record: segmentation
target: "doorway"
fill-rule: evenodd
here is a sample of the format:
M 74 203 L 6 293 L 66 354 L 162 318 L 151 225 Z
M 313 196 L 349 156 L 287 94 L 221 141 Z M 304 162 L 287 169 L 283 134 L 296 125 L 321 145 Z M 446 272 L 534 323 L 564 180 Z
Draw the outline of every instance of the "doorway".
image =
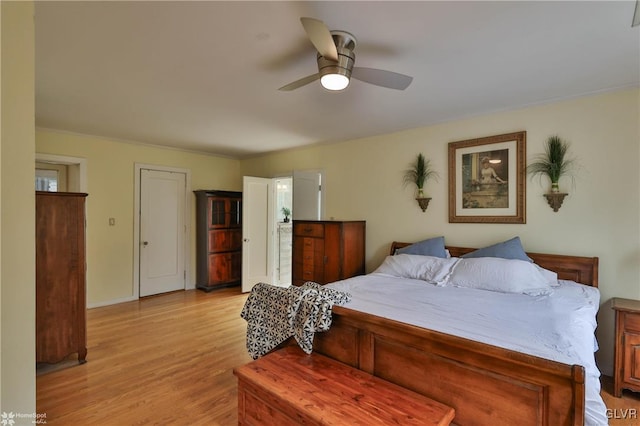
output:
M 276 215 L 277 219 L 276 226 L 275 252 L 274 257 L 274 284 L 285 287 L 291 285 L 292 267 L 292 225 L 293 181 L 292 177 L 275 178 L 275 185 Z
M 293 175 L 293 218 L 297 220 L 320 220 L 324 215 L 324 201 L 325 191 L 323 187 L 323 172 L 320 170 L 294 170 Z
M 249 292 L 255 283 L 262 282 L 283 286 L 291 286 L 292 262 L 292 219 L 320 220 L 323 214 L 324 192 L 322 185 L 323 172 L 319 170 L 310 171 L 294 171 L 292 176 L 270 178 L 244 177 L 243 194 L 243 243 L 242 292 Z M 290 221 L 285 222 L 283 208 L 288 208 Z
M 48 154 L 36 153 L 35 158 L 35 168 L 36 190 L 63 191 L 87 193 L 87 160 L 83 158 Z

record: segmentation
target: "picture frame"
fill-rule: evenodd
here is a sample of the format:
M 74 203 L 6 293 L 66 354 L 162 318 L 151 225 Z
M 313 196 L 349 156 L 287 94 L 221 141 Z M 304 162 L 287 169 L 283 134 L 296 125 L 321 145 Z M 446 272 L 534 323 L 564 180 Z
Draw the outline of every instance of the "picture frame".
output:
M 448 143 L 449 207 L 449 223 L 501 223 L 522 224 L 526 223 L 526 131 L 511 133 Z

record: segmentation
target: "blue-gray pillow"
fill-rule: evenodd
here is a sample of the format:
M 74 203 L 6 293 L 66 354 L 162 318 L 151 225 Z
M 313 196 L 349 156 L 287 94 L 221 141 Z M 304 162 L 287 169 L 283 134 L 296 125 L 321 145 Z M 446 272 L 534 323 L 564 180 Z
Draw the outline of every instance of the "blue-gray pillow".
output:
M 430 238 L 396 250 L 396 254 L 408 254 L 430 256 L 444 258 L 448 257 L 445 247 L 443 235 L 440 237 Z
M 523 248 L 519 237 L 515 237 L 503 242 L 479 249 L 461 256 L 463 258 L 495 257 L 498 258 L 523 260 L 524 261 L 533 262 L 526 254 Z

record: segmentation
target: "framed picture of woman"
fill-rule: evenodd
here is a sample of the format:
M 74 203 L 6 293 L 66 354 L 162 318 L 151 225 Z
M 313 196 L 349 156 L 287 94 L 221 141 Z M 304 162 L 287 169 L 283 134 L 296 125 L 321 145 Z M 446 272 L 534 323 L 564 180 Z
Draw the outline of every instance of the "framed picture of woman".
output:
M 525 204 L 526 183 L 525 178 L 526 132 L 519 132 L 449 143 L 449 223 L 526 223 Z

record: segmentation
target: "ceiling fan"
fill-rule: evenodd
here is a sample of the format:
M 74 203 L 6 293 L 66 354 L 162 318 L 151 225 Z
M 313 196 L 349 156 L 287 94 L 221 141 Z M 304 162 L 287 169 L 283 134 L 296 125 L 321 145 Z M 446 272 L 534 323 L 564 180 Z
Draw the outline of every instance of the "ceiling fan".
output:
M 343 31 L 330 31 L 322 21 L 313 18 L 303 17 L 300 20 L 310 40 L 318 52 L 317 56 L 318 72 L 295 81 L 278 89 L 282 91 L 289 91 L 299 88 L 319 79 L 323 87 L 329 90 L 338 91 L 345 89 L 349 84 L 351 77 L 368 83 L 397 90 L 404 90 L 412 83 L 413 77 L 389 71 L 372 68 L 354 67 L 355 59 L 354 49 L 357 43 L 356 38 L 350 33 Z

